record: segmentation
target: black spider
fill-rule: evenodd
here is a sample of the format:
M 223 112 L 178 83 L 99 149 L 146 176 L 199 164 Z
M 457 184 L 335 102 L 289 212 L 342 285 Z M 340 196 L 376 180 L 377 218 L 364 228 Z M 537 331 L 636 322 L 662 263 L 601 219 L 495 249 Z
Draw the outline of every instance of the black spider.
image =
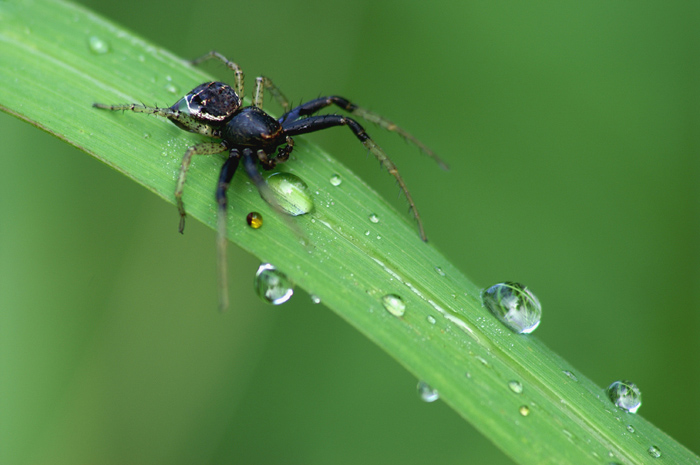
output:
M 421 239 L 427 241 L 420 217 L 410 194 L 395 165 L 354 119 L 336 114 L 314 116 L 320 109 L 335 105 L 352 114 L 399 134 L 416 145 L 446 169 L 446 164 L 416 138 L 387 119 L 360 107 L 339 96 L 321 97 L 302 104 L 290 110 L 288 101 L 269 78 L 257 77 L 252 104 L 243 108 L 241 98 L 244 94 L 244 78 L 241 68 L 216 51 L 212 51 L 190 63 L 195 65 L 211 58 L 220 60 L 235 73 L 234 88 L 220 82 L 208 82 L 198 86 L 169 108 L 148 107 L 141 104 L 110 105 L 94 103 L 94 107 L 110 110 L 127 110 L 166 117 L 181 129 L 214 138 L 221 142 L 203 142 L 190 147 L 184 154 L 175 192 L 176 201 L 181 218 L 178 231 L 183 232 L 186 215 L 182 198 L 187 173 L 193 155 L 204 155 L 230 152 L 221 169 L 216 191 L 218 207 L 218 248 L 220 303 L 222 309 L 228 306 L 226 267 L 226 237 L 227 189 L 241 160 L 245 171 L 258 188 L 263 198 L 279 209 L 256 165 L 260 163 L 266 171 L 288 160 L 294 144 L 292 136 L 318 131 L 335 126 L 347 126 L 362 143 L 396 179 L 407 200 L 418 225 Z M 280 119 L 275 119 L 262 110 L 264 88 L 268 90 L 285 110 Z

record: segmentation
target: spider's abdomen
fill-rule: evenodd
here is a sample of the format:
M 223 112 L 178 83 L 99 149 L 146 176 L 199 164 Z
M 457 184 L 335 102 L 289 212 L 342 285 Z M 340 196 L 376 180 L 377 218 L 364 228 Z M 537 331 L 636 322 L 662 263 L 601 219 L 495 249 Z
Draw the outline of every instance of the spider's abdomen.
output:
M 262 110 L 254 106 L 250 106 L 242 109 L 237 113 L 228 121 L 223 129 L 221 138 L 225 141 L 232 147 L 250 147 L 256 149 L 263 149 L 267 152 L 284 143 L 286 139 L 281 124 Z

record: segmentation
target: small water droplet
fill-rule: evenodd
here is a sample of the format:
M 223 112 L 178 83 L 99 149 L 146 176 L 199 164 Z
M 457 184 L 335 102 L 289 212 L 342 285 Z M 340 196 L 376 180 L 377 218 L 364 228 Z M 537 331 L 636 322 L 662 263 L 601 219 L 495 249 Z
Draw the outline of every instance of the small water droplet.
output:
M 320 297 L 316 296 L 315 294 L 311 294 L 310 297 L 313 304 L 317 304 L 321 303 L 321 301 Z
M 574 373 L 568 370 L 564 370 L 563 373 L 573 381 L 578 383 L 578 379 Z
M 143 136 L 144 139 L 149 139 L 151 136 L 151 134 L 149 133 L 144 133 Z
M 534 331 L 540 323 L 542 310 L 541 305 L 536 297 L 524 286 L 518 283 L 508 282 L 496 284 L 482 292 L 483 303 L 502 323 L 515 332 L 521 334 L 528 334 Z
M 508 384 L 509 388 L 515 393 L 520 395 L 523 391 L 523 384 L 516 380 L 510 380 Z
M 375 213 L 371 213 L 373 214 L 370 214 L 368 218 L 369 218 L 370 222 L 375 223 L 375 224 L 380 222 L 379 218 Z
M 314 202 L 309 188 L 305 182 L 300 178 L 293 174 L 285 172 L 274 173 L 267 177 L 267 182 L 274 195 L 276 200 L 281 208 L 287 213 L 292 216 L 297 216 L 309 213 L 314 209 Z
M 435 270 L 440 276 L 446 276 L 445 272 L 440 268 L 442 267 L 437 266 L 436 265 Z
M 251 212 L 246 216 L 246 221 L 249 226 L 254 229 L 259 229 L 263 224 L 263 218 L 261 214 L 257 212 Z
M 427 321 L 432 325 L 434 325 L 436 323 L 436 319 L 431 315 L 428 315 L 427 317 Z
M 658 458 L 662 456 L 661 451 L 657 446 L 653 445 L 649 447 L 648 452 L 650 456 L 654 458 Z
M 635 428 L 631 425 L 627 425 L 626 430 L 627 428 L 628 432 L 632 433 L 633 435 L 635 432 Z
M 165 90 L 170 93 L 172 94 L 179 95 L 180 93 L 178 87 L 171 83 L 169 83 L 165 85 Z
M 641 405 L 641 391 L 635 384 L 629 381 L 623 380 L 613 382 L 607 389 L 608 396 L 613 403 L 616 406 L 631 413 L 636 413 Z
M 399 317 L 404 316 L 406 306 L 401 297 L 395 294 L 389 294 L 382 297 L 382 301 L 383 305 L 387 311 L 393 315 Z
M 110 50 L 109 44 L 102 39 L 96 36 L 90 36 L 88 40 L 89 49 L 95 54 L 100 55 L 108 53 Z
M 529 415 L 530 413 L 530 409 L 527 405 L 523 405 L 519 407 L 519 413 L 523 416 L 525 417 Z
M 439 394 L 437 390 L 432 388 L 430 385 L 423 381 L 419 381 L 417 386 L 417 390 L 420 397 L 423 401 L 428 403 L 433 402 L 439 399 Z
M 331 185 L 335 186 L 335 187 L 339 186 L 342 182 L 342 180 L 339 175 L 335 174 L 332 177 L 331 175 L 330 181 Z
M 275 305 L 279 305 L 289 300 L 293 294 L 293 290 L 291 282 L 285 274 L 278 270 L 272 265 L 268 263 L 262 263 L 259 267 L 256 273 L 254 281 L 256 292 L 260 298 L 264 301 Z

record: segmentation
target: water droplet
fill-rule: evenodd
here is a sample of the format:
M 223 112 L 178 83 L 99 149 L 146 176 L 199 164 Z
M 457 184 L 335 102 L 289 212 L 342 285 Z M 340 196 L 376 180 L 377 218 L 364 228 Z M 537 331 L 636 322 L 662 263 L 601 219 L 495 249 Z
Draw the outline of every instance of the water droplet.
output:
M 263 224 L 263 218 L 261 214 L 257 212 L 251 212 L 246 216 L 246 221 L 249 226 L 254 229 L 259 229 Z
M 179 90 L 174 84 L 170 83 L 169 83 L 165 85 L 165 90 L 170 93 L 173 94 L 178 95 L 180 94 Z
M 144 139 L 149 139 L 151 136 L 151 134 L 149 133 L 144 133 L 143 136 Z
M 482 292 L 482 297 L 484 305 L 504 324 L 516 333 L 523 334 L 529 334 L 537 328 L 540 322 L 542 310 L 541 305 L 536 297 L 524 286 L 520 284 L 511 282 L 498 283 Z
M 311 294 L 310 297 L 313 304 L 317 304 L 321 303 L 321 298 L 313 294 Z
M 339 186 L 342 182 L 342 180 L 339 175 L 335 174 L 332 177 L 331 175 L 330 181 L 331 185 L 335 186 L 335 187 Z
M 379 218 L 375 213 L 371 213 L 373 214 L 370 214 L 368 218 L 369 218 L 370 222 L 375 223 L 375 224 L 380 222 Z
M 563 373 L 573 381 L 578 383 L 578 379 L 574 373 L 568 370 L 564 370 Z
M 631 413 L 636 413 L 641 404 L 641 391 L 635 384 L 629 381 L 623 380 L 613 382 L 607 389 L 608 396 L 613 403 L 616 406 Z
M 108 53 L 110 50 L 109 44 L 102 39 L 96 36 L 91 36 L 88 40 L 88 44 L 91 51 L 95 54 L 100 55 Z
M 313 210 L 314 204 L 309 187 L 302 179 L 293 174 L 285 172 L 274 173 L 267 177 L 267 182 L 274 195 L 276 200 L 281 208 L 287 213 L 292 216 L 297 216 L 309 213 Z
M 437 266 L 436 265 L 435 270 L 440 276 L 446 276 L 445 272 L 440 268 L 442 267 Z
M 508 384 L 509 388 L 515 393 L 517 394 L 521 394 L 523 392 L 523 388 L 522 383 L 516 380 L 510 380 Z
M 259 297 L 263 300 L 274 305 L 279 305 L 289 300 L 293 294 L 292 284 L 286 275 L 277 269 L 272 265 L 268 263 L 262 263 L 259 267 L 256 273 L 254 282 L 256 291 Z
M 432 325 L 434 325 L 436 323 L 436 319 L 431 315 L 428 315 L 427 317 L 427 321 Z
M 421 400 L 428 403 L 433 402 L 439 399 L 439 394 L 437 390 L 433 388 L 424 381 L 419 381 L 417 386 L 417 390 L 420 396 Z
M 519 407 L 519 413 L 523 416 L 525 417 L 529 415 L 530 413 L 530 409 L 527 405 L 523 405 Z
M 389 294 L 382 297 L 382 301 L 383 305 L 387 311 L 393 315 L 399 317 L 404 316 L 406 306 L 401 297 L 395 294 Z
M 631 425 L 627 425 L 626 430 L 627 428 L 628 432 L 633 433 L 631 434 L 635 433 L 635 428 Z
M 653 445 L 649 447 L 648 452 L 650 456 L 654 458 L 658 458 L 662 456 L 661 451 L 657 446 Z

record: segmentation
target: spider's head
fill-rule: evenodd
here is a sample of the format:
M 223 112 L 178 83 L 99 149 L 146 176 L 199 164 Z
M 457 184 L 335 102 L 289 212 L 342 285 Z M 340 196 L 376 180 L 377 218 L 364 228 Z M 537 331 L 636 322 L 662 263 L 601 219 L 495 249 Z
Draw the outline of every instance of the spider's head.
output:
M 171 109 L 188 116 L 192 123 L 184 125 L 179 121 L 172 119 L 174 123 L 183 129 L 193 132 L 201 133 L 206 135 L 216 128 L 220 127 L 234 115 L 241 106 L 241 100 L 232 88 L 226 84 L 219 82 L 208 82 L 198 86 L 174 104 Z

